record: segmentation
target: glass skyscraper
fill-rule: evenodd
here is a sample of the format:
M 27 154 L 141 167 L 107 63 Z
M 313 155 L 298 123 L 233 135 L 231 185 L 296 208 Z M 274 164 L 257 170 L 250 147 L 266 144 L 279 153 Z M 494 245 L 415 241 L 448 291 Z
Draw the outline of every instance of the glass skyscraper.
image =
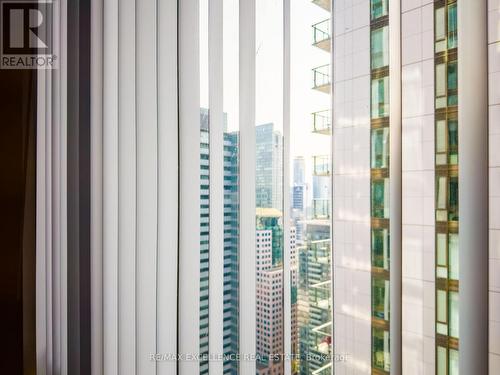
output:
M 236 375 L 238 371 L 238 361 L 230 360 L 238 351 L 238 260 L 239 238 L 239 155 L 238 140 L 238 132 L 224 132 L 224 267 L 224 320 L 223 324 L 224 336 L 224 353 L 228 359 L 224 361 L 224 374 Z M 209 255 L 209 183 L 210 179 L 209 170 L 209 123 L 208 110 L 203 108 L 200 112 L 200 128 L 201 132 L 200 155 L 200 172 L 201 176 L 200 197 L 201 204 L 200 233 L 200 355 L 208 355 L 209 329 L 208 325 L 209 311 L 208 300 L 209 292 L 208 283 L 210 262 Z M 208 361 L 200 361 L 200 374 L 208 373 Z
M 274 123 L 269 123 L 256 126 L 256 207 L 265 208 L 274 208 L 282 210 L 283 202 L 283 142 L 282 135 L 275 127 Z

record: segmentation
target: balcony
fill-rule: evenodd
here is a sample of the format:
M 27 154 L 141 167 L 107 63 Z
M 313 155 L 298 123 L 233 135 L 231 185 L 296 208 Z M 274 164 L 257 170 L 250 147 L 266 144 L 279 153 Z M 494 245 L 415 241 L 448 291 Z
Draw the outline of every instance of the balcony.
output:
M 330 18 L 320 22 L 312 25 L 313 33 L 313 45 L 327 52 L 331 52 L 331 45 L 330 22 Z
M 313 77 L 313 89 L 315 89 L 325 93 L 330 94 L 330 65 L 329 64 L 321 66 L 312 69 Z
M 327 135 L 331 135 L 331 115 L 330 110 L 322 110 L 324 111 L 319 111 L 312 113 L 313 128 L 313 132 L 315 133 Z
M 312 4 L 313 3 L 317 5 L 325 10 L 330 12 L 331 10 L 331 0 L 312 0 Z
M 316 176 L 326 176 L 330 175 L 330 157 L 327 155 L 323 155 L 319 156 L 313 156 L 313 174 Z

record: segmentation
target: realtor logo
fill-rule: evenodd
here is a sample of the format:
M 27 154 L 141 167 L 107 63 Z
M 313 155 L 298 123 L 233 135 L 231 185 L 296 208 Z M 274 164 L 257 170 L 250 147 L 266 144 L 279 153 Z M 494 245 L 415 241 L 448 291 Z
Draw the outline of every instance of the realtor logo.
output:
M 54 18 L 55 4 L 52 0 L 30 1 L 6 1 L 4 0 L 0 2 L 1 8 L 1 14 L 0 18 L 2 34 L 0 40 L 1 47 L 0 66 L 3 69 L 52 69 L 56 67 L 57 57 L 54 53 L 53 44 L 53 36 L 57 30 L 54 26 L 55 16 Z

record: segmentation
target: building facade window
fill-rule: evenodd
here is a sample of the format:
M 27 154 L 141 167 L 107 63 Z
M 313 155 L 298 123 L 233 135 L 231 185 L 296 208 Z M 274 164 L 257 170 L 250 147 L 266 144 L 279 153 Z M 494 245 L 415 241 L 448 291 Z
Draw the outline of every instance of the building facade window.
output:
M 389 165 L 390 161 L 389 152 L 389 143 L 390 137 L 389 126 L 390 122 L 389 115 L 389 31 L 388 0 L 371 0 L 370 54 L 371 78 L 371 136 L 370 149 L 371 185 L 371 264 L 372 354 L 372 374 L 390 374 L 389 322 L 390 300 L 389 288 L 390 282 L 389 251 L 389 196 L 390 186 Z
M 388 25 L 380 28 L 373 30 L 371 34 L 371 69 L 376 69 L 388 66 L 389 62 L 389 51 L 388 47 L 389 39 Z
M 389 319 L 389 300 L 390 296 L 389 289 L 389 281 L 379 277 L 374 277 L 372 280 L 372 316 L 376 318 L 382 319 L 388 321 Z
M 372 330 L 372 364 L 373 368 L 383 372 L 381 373 L 389 373 L 390 369 L 390 360 L 389 347 L 390 343 L 389 336 L 389 331 L 381 328 L 374 327 Z
M 371 107 L 372 119 L 387 117 L 389 114 L 389 80 L 388 76 L 385 77 L 372 79 L 372 83 L 371 85 L 372 89 L 371 96 Z
M 384 16 L 388 16 L 388 0 L 371 0 L 371 20 L 375 20 Z
M 459 190 L 458 177 L 458 88 L 457 33 L 457 0 L 434 0 L 435 58 L 435 135 L 436 227 L 435 243 L 436 253 L 436 315 L 436 371 L 438 375 L 458 375 L 459 317 L 459 260 L 458 226 L 459 214 L 458 194 Z
M 443 119 L 436 121 L 436 165 L 444 165 L 448 164 L 453 165 L 458 165 L 458 123 L 456 118 L 454 119 Z
M 371 132 L 371 168 L 389 168 L 389 130 L 386 126 L 385 128 L 373 129 Z
M 388 229 L 382 228 L 378 229 L 372 229 L 371 235 L 372 259 L 372 266 L 380 269 L 388 271 L 389 269 L 389 238 Z
M 371 194 L 372 200 L 371 204 L 372 210 L 372 217 L 380 219 L 389 219 L 389 181 L 388 177 L 383 179 L 372 180 L 372 190 Z

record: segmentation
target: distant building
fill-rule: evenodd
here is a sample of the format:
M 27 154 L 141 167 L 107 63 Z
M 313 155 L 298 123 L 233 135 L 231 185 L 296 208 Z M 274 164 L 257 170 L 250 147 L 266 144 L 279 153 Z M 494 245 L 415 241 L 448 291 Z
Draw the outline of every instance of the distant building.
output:
M 257 220 L 259 224 L 256 231 L 256 313 L 257 317 L 256 326 L 256 341 L 258 360 L 256 372 L 260 375 L 283 374 L 283 362 L 279 358 L 275 360 L 271 355 L 282 354 L 284 349 L 283 334 L 283 268 L 281 264 L 273 265 L 273 258 L 278 252 L 273 248 L 283 242 L 282 231 L 277 229 L 281 220 L 281 212 L 274 209 L 257 209 Z M 291 227 L 290 232 L 290 241 L 291 261 L 292 295 L 296 295 L 294 288 L 296 289 L 296 249 L 295 228 Z M 297 336 L 292 334 L 292 345 L 297 346 Z M 292 314 L 292 327 L 296 326 L 296 314 Z M 292 311 L 297 310 L 292 297 Z M 271 220 L 271 218 L 279 220 Z
M 275 130 L 273 122 L 256 126 L 256 207 L 267 208 L 273 208 L 283 211 L 283 144 L 282 135 L 279 131 Z

